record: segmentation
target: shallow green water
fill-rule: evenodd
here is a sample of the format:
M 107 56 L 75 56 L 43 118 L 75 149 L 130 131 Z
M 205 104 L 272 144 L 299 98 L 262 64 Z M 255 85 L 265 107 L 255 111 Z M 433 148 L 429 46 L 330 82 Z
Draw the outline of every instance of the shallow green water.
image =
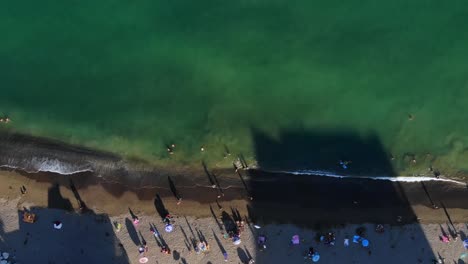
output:
M 277 0 L 201 1 L 51 1 L 26 1 L 3 1 L 0 5 L 0 77 L 0 111 L 9 115 L 13 121 L 8 126 L 20 131 L 113 151 L 155 162 L 174 161 L 184 163 L 198 162 L 202 157 L 214 162 L 223 161 L 224 143 L 234 153 L 242 152 L 249 159 L 255 157 L 252 129 L 259 130 L 274 138 L 282 131 L 351 131 L 362 137 L 373 134 L 379 138 L 385 151 L 395 156 L 394 164 L 401 172 L 409 163 L 404 153 L 416 153 L 419 166 L 427 167 L 427 152 L 438 158 L 432 161 L 440 168 L 468 169 L 468 120 L 466 111 L 468 100 L 468 3 L 464 1 L 362 1 L 358 4 L 351 1 L 281 1 Z M 164 144 L 177 143 L 175 155 L 168 155 Z M 408 114 L 414 115 L 414 120 L 408 121 Z M 199 153 L 202 145 L 206 148 L 205 153 Z

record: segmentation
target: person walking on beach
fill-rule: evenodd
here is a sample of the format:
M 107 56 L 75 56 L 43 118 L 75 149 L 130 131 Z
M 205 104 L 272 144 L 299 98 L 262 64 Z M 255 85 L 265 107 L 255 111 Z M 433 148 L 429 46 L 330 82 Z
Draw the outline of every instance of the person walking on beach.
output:
M 150 226 L 150 230 L 154 236 L 154 237 L 158 238 L 159 237 L 159 233 L 158 232 L 155 228 L 151 227 Z
M 138 247 L 138 251 L 140 255 L 140 256 L 144 255 L 145 251 L 145 249 L 141 244 L 139 248 Z

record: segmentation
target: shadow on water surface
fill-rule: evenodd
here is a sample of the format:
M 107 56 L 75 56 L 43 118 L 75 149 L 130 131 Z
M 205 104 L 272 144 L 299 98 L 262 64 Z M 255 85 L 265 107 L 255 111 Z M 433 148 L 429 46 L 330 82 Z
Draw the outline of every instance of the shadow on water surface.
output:
M 272 138 L 257 130 L 253 130 L 253 137 L 257 161 L 260 167 L 268 169 L 288 170 L 308 169 L 334 171 L 350 174 L 377 175 L 394 176 L 395 173 L 390 162 L 389 156 L 383 148 L 379 139 L 374 135 L 363 137 L 353 133 L 338 132 L 340 133 L 326 131 L 326 132 L 290 131 L 280 133 L 278 138 Z M 347 162 L 347 169 L 343 169 L 340 161 Z
M 330 228 L 335 225 L 350 223 L 365 223 L 400 224 L 417 222 L 417 218 L 409 202 L 404 189 L 399 182 L 383 181 L 354 178 L 337 178 L 309 175 L 299 175 L 263 172 L 258 170 L 242 172 L 248 174 L 248 183 L 253 199 L 248 209 L 249 217 L 255 224 L 282 223 L 291 223 L 302 227 L 323 228 Z M 377 175 L 395 177 L 390 158 L 377 137 L 373 135 L 362 137 L 352 133 L 341 132 L 285 131 L 274 138 L 257 130 L 252 130 L 253 139 L 258 165 L 267 171 L 281 171 L 302 170 L 327 171 L 345 175 Z M 426 254 L 415 253 L 414 256 L 407 256 L 403 261 L 415 263 L 421 258 L 426 262 L 435 256 L 426 252 Z M 415 230 L 414 235 L 424 239 L 417 244 L 418 248 L 431 248 L 420 226 Z M 258 263 L 267 263 L 273 259 L 258 251 L 256 253 Z M 401 259 L 388 251 L 388 264 Z M 321 262 L 333 263 L 333 259 L 322 259 Z M 345 162 L 346 170 L 340 161 Z M 323 258 L 329 258 L 324 254 Z

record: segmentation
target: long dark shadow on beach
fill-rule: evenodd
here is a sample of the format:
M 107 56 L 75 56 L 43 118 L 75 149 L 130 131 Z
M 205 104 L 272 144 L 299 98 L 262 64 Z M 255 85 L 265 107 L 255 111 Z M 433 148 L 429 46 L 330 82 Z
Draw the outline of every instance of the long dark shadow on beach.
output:
M 224 247 L 219 239 L 216 234 L 214 230 L 212 230 L 213 235 L 216 242 L 222 254 L 225 254 L 226 252 L 225 248 Z
M 214 211 L 211 205 L 210 206 L 210 210 L 213 217 L 217 225 L 222 232 L 223 228 L 223 227 Z
M 184 237 L 184 243 L 187 249 L 188 250 L 190 251 L 193 244 L 193 241 L 190 241 L 185 231 L 181 225 L 180 227 L 181 231 Z
M 160 235 L 159 231 L 154 223 L 150 223 L 150 231 L 154 232 L 153 233 L 153 235 L 158 247 L 162 248 L 163 246 L 163 245 L 160 240 L 160 238 L 159 240 Z
M 186 216 L 184 216 L 184 218 L 189 229 L 191 236 L 190 240 L 191 242 L 193 247 L 195 248 L 197 245 L 196 241 L 196 237 L 191 225 L 188 220 Z
M 235 170 L 239 177 L 243 185 L 246 192 L 246 195 L 250 198 L 248 199 L 253 200 L 253 195 L 250 189 L 252 188 L 248 186 L 239 168 L 238 169 L 234 163 L 234 166 Z
M 136 229 L 133 223 L 130 219 L 126 218 L 125 219 L 125 225 L 129 235 L 133 243 L 137 246 L 141 245 L 141 241 L 140 240 Z
M 234 220 L 226 211 L 222 211 L 221 218 L 224 228 L 225 231 L 229 233 L 236 233 L 237 229 L 237 226 Z
M 253 198 L 248 209 L 249 217 L 253 224 L 265 225 L 271 223 L 293 224 L 310 228 L 331 227 L 338 224 L 371 222 L 382 224 L 400 225 L 407 223 L 417 223 L 417 218 L 410 204 L 404 186 L 398 182 L 346 177 L 350 175 L 357 177 L 378 175 L 390 177 L 397 177 L 391 162 L 390 154 L 385 151 L 379 139 L 374 135 L 363 136 L 350 132 L 325 131 L 321 132 L 308 131 L 300 129 L 282 131 L 274 138 L 263 132 L 256 129 L 252 129 L 257 165 L 264 170 L 242 170 L 247 176 L 245 181 L 246 189 Z M 311 171 L 342 175 L 343 179 L 309 174 L 289 174 L 284 171 Z M 258 260 L 263 263 L 272 260 L 257 251 Z M 420 229 L 415 231 L 417 236 L 425 237 L 424 232 Z M 416 262 L 419 256 L 416 254 L 407 259 Z M 431 248 L 426 239 L 420 247 Z M 427 262 L 434 256 L 426 253 Z
M 242 264 L 243 263 L 247 263 L 249 260 L 249 258 L 247 254 L 244 249 L 243 249 L 239 247 L 237 249 L 237 253 L 239 258 Z
M 207 177 L 209 181 L 210 185 L 215 187 L 216 185 L 212 177 L 211 173 L 210 173 L 206 164 L 205 161 L 202 161 L 202 166 Z
M 155 208 L 159 215 L 160 215 L 161 219 L 164 219 L 169 213 L 169 212 L 166 208 L 162 200 L 162 199 L 159 194 L 156 194 L 155 201 L 154 199 L 154 204 Z
M 77 201 L 79 208 L 82 213 L 86 213 L 90 211 L 86 204 L 82 199 L 72 179 L 71 178 L 69 179 L 70 183 L 70 188 L 73 193 L 74 196 Z
M 217 193 L 217 198 L 222 198 L 220 197 L 224 196 L 224 192 L 219 182 L 216 174 L 214 173 L 212 173 L 212 176 L 214 180 L 217 190 L 218 194 Z
M 182 197 L 180 193 L 177 189 L 175 185 L 175 184 L 170 176 L 168 176 L 168 180 L 170 188 L 171 191 L 178 202 L 180 202 L 182 199 Z
M 443 209 L 448 221 L 449 221 L 451 228 L 456 231 L 456 229 L 449 213 L 448 212 L 448 211 L 444 203 L 442 202 L 440 202 L 441 205 Z
M 438 207 L 434 202 L 424 182 L 421 182 L 422 187 L 431 205 L 434 209 L 438 209 Z

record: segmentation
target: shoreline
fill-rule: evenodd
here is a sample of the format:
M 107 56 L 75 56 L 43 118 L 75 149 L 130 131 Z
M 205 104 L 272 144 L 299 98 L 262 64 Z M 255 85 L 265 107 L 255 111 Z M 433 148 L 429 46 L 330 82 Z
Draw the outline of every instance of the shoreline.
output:
M 151 174 L 174 176 L 182 174 L 204 174 L 201 164 L 205 162 L 202 158 L 198 161 L 200 165 L 191 164 L 187 165 L 156 165 L 141 161 L 131 160 L 113 153 L 88 148 L 52 139 L 36 137 L 24 134 L 2 131 L 0 135 L 0 168 L 24 171 L 30 173 L 50 172 L 65 175 L 71 175 L 84 172 L 92 172 L 104 178 L 108 177 L 110 181 L 115 181 L 119 178 L 139 177 L 146 177 Z M 434 177 L 433 173 L 428 174 L 424 173 L 415 175 L 396 175 L 391 171 L 387 174 L 367 174 L 369 168 L 363 168 L 363 171 L 356 170 L 346 171 L 315 169 L 287 169 L 262 167 L 261 165 L 248 165 L 241 154 L 238 158 L 231 158 L 225 167 L 219 167 L 219 163 L 207 165 L 216 171 L 231 171 L 233 163 L 237 163 L 244 168 L 276 173 L 303 174 L 334 177 L 359 177 L 396 179 L 400 177 Z M 437 175 L 437 177 L 467 183 L 468 175 L 458 171 L 455 176 Z M 390 166 L 383 161 L 380 161 L 385 167 Z
M 126 212 L 128 206 L 139 211 L 149 213 L 155 210 L 154 198 L 159 194 L 172 212 L 197 217 L 208 217 L 212 215 L 211 209 L 235 207 L 243 214 L 264 223 L 291 223 L 309 227 L 321 223 L 339 224 L 367 222 L 379 222 L 397 225 L 405 223 L 445 223 L 447 219 L 440 204 L 443 200 L 445 206 L 453 213 L 452 220 L 461 222 L 468 221 L 468 204 L 464 203 L 468 195 L 468 188 L 449 182 L 426 182 L 425 186 L 430 191 L 430 198 L 441 208 L 434 210 L 419 183 L 400 183 L 362 179 L 340 179 L 321 177 L 307 177 L 295 178 L 293 182 L 287 175 L 272 175 L 276 178 L 271 180 L 270 175 L 258 171 L 246 178 L 250 192 L 246 190 L 239 178 L 232 178 L 227 175 L 220 175 L 218 179 L 223 191 L 223 196 L 218 198 L 219 190 L 209 185 L 208 179 L 203 179 L 203 184 L 195 184 L 191 181 L 181 182 L 173 178 L 178 190 L 184 199 L 179 206 L 166 180 L 159 185 L 152 187 L 133 188 L 117 183 L 108 182 L 91 173 L 67 176 L 47 173 L 28 174 L 11 171 L 0 171 L 0 179 L 4 184 L 0 188 L 0 197 L 11 199 L 20 197 L 23 202 L 33 201 L 41 206 L 48 207 L 50 200 L 48 194 L 53 186 L 58 186 L 62 194 L 73 200 L 74 195 L 70 187 L 71 182 L 83 198 L 85 204 L 94 210 L 106 212 L 110 215 L 118 215 Z M 294 210 L 303 208 L 299 218 L 292 218 L 285 214 L 278 214 L 278 210 L 283 211 Z M 283 192 L 298 184 L 306 190 L 297 189 L 279 196 L 274 193 Z M 21 186 L 25 186 L 28 192 L 24 195 L 20 193 Z M 80 205 L 74 202 L 72 211 L 77 211 Z M 404 215 L 402 222 L 395 221 L 398 215 Z M 341 192 L 339 197 L 327 196 L 328 192 L 335 195 Z M 319 189 L 309 192 L 308 186 Z M 254 199 L 250 200 L 248 195 L 253 195 Z M 54 208 L 64 209 L 59 206 Z M 303 196 L 307 192 L 307 197 Z
M 398 177 L 388 177 L 383 180 L 360 176 L 333 175 L 333 177 L 323 177 L 323 174 L 307 175 L 249 169 L 236 171 L 232 168 L 221 169 L 208 167 L 194 168 L 189 167 L 165 169 L 132 164 L 111 153 L 100 152 L 55 142 L 50 142 L 43 139 L 33 140 L 16 135 L 6 138 L 4 134 L 0 138 L 0 162 L 10 161 L 17 162 L 37 161 L 38 157 L 78 167 L 91 168 L 91 172 L 65 175 L 45 172 L 29 173 L 18 170 L 6 169 L 0 170 L 0 180 L 5 183 L 0 189 L 1 196 L 15 197 L 22 196 L 24 200 L 40 201 L 40 205 L 47 206 L 47 192 L 57 183 L 61 191 L 70 194 L 71 181 L 82 195 L 86 203 L 97 210 L 103 210 L 112 215 L 122 214 L 127 206 L 138 207 L 144 212 L 154 212 L 154 199 L 157 194 L 169 202 L 169 206 L 172 210 L 199 217 L 210 217 L 209 206 L 216 207 L 218 202 L 222 206 L 235 205 L 245 215 L 261 215 L 265 223 L 287 223 L 292 221 L 301 225 L 312 225 L 323 222 L 336 223 L 357 223 L 369 221 L 393 224 L 400 224 L 396 220 L 397 216 L 403 216 L 403 223 L 422 221 L 429 223 L 439 223 L 444 221 L 445 215 L 432 208 L 436 205 L 441 208 L 441 202 L 449 209 L 455 212 L 454 221 L 463 221 L 468 218 L 468 204 L 464 203 L 468 197 L 468 189 L 465 185 L 447 179 L 417 178 L 401 182 L 397 181 Z M 277 214 L 278 209 L 288 211 L 288 207 L 305 211 L 299 218 L 290 219 L 287 215 Z M 183 197 L 183 206 L 177 206 L 173 188 Z M 20 195 L 19 188 L 24 185 L 28 190 L 27 195 Z

